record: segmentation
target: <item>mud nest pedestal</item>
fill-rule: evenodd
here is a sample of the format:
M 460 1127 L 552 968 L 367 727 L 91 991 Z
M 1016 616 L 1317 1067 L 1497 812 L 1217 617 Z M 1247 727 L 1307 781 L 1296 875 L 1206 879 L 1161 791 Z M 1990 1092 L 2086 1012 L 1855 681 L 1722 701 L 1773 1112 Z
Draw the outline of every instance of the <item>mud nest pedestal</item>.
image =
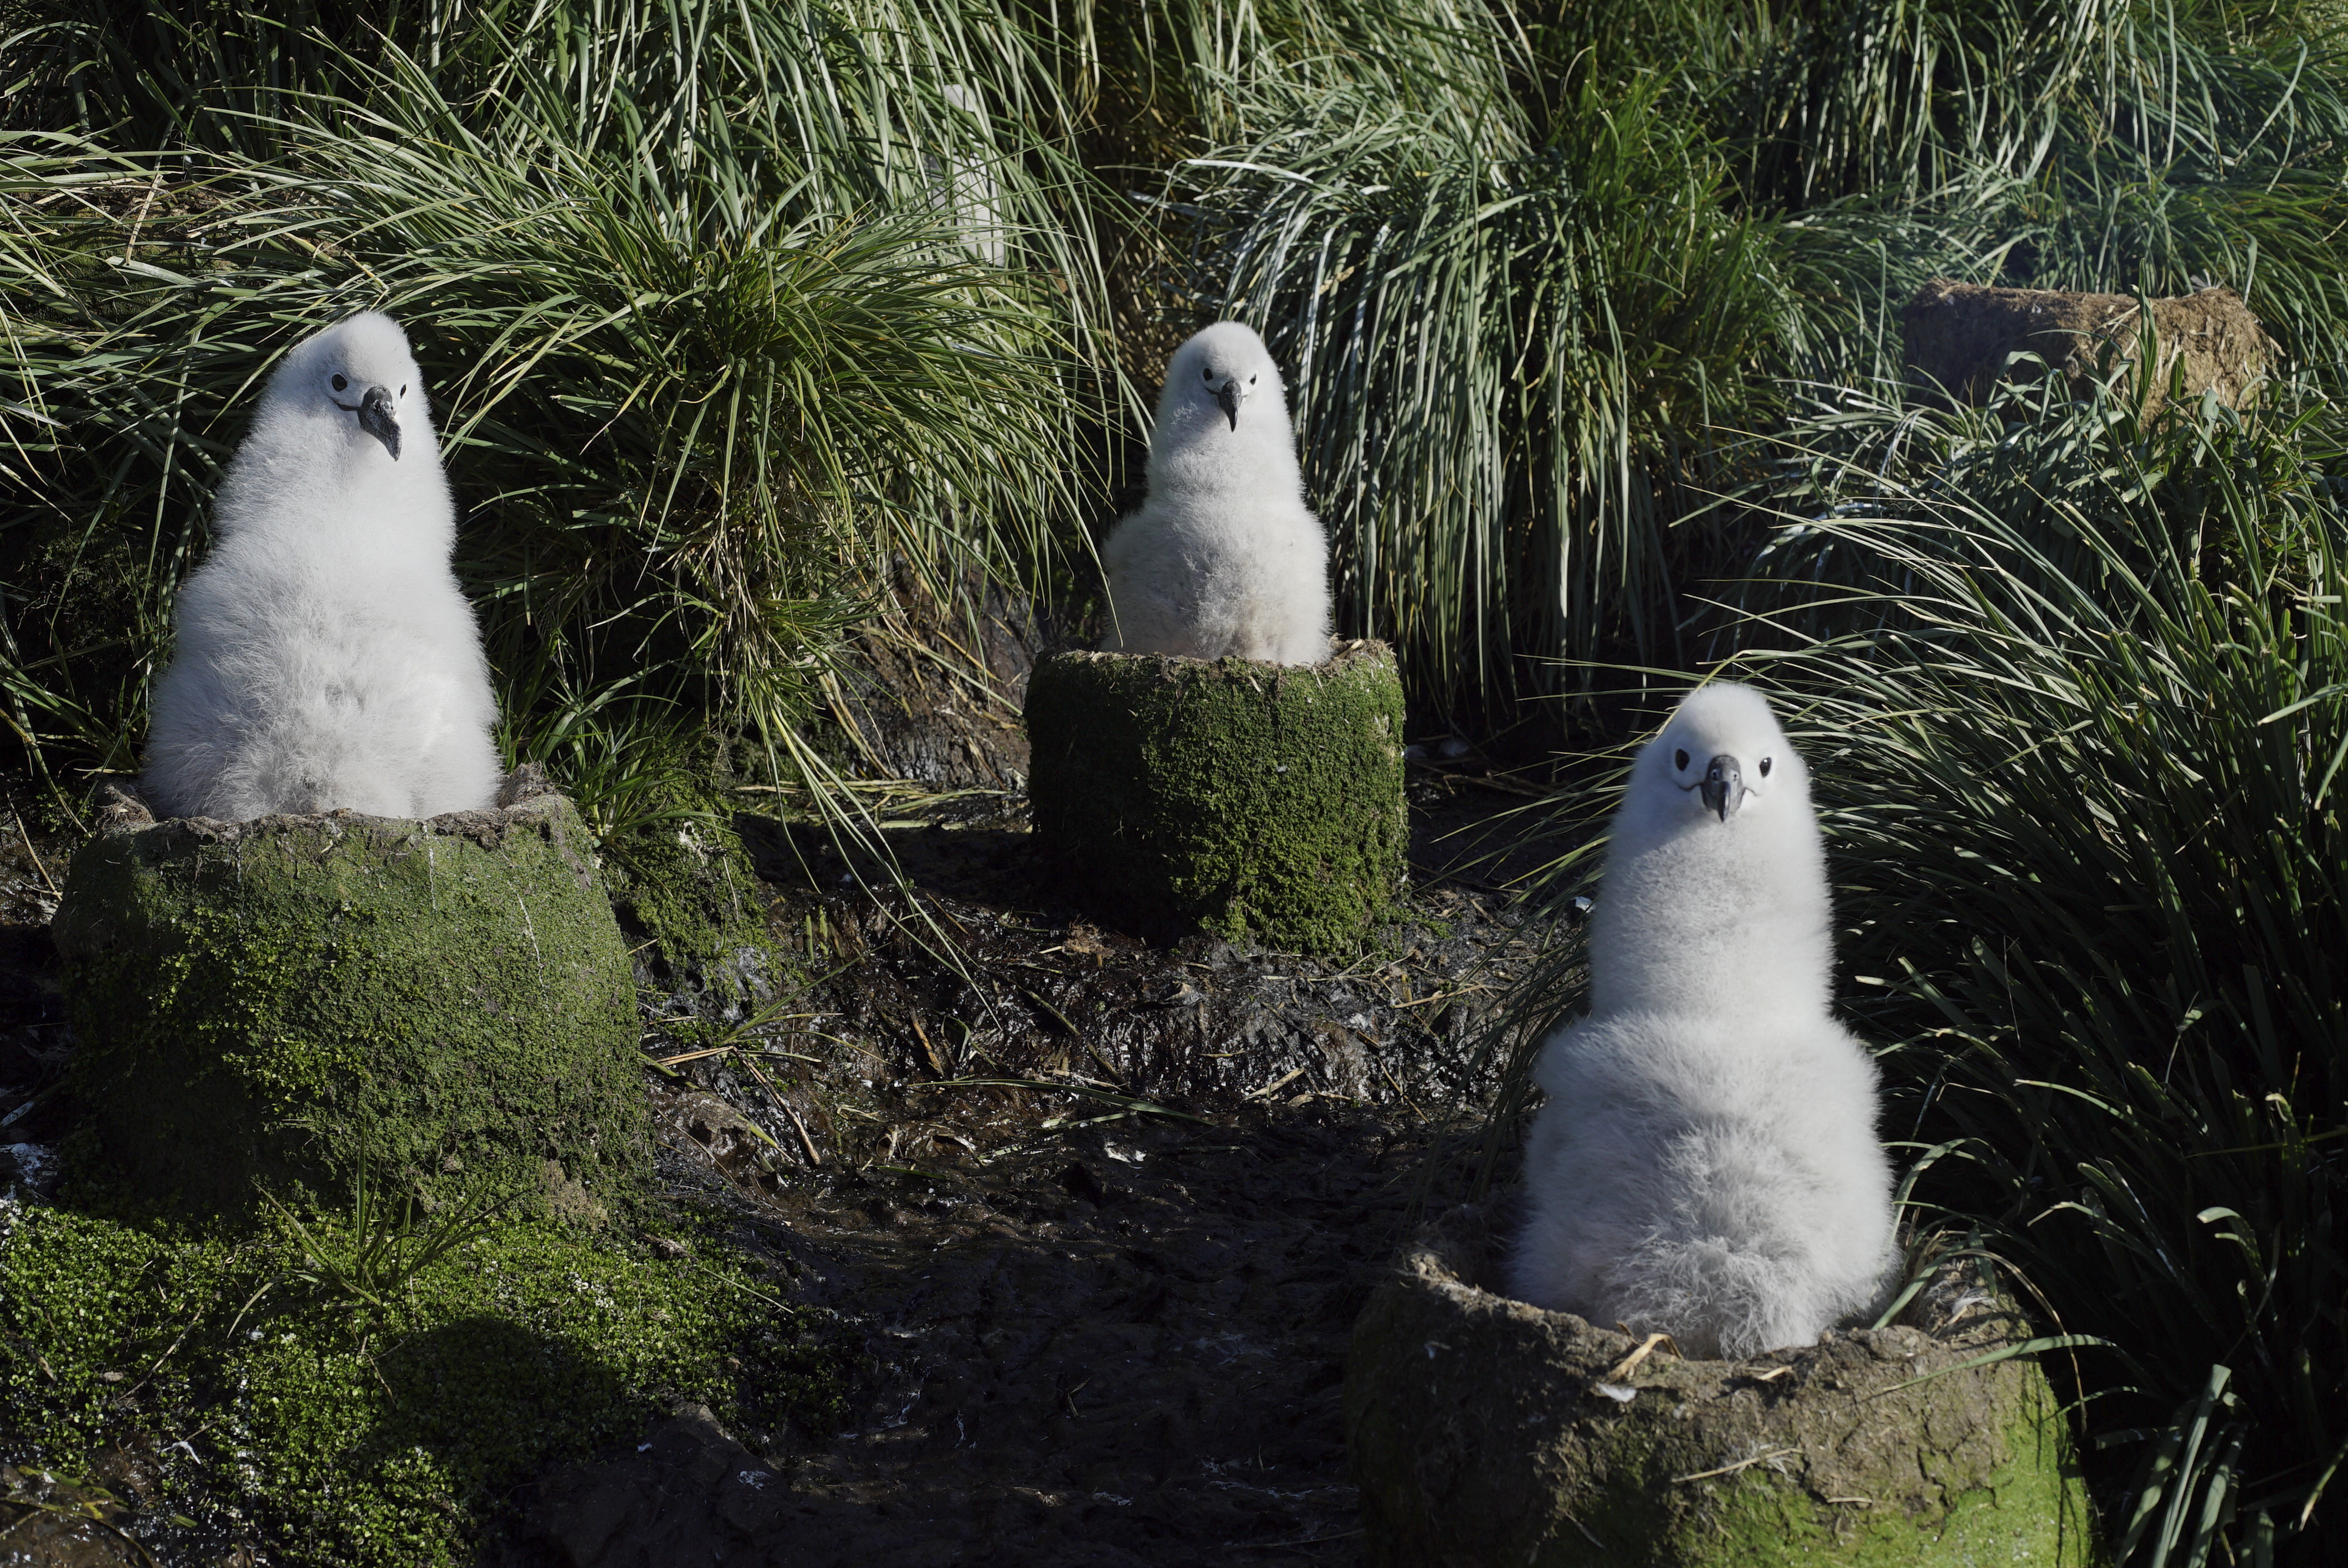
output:
M 77 1040 L 74 1087 L 91 1112 L 106 1163 L 138 1193 L 201 1209 L 249 1206 L 256 1181 L 273 1189 L 347 1192 L 364 1160 L 372 1182 L 445 1187 L 487 1172 L 540 1179 L 554 1210 L 592 1215 L 650 1180 L 649 1120 L 635 1060 L 638 1031 L 630 962 L 577 813 L 561 796 L 543 794 L 508 806 L 411 822 L 339 812 L 236 823 L 178 819 L 101 835 L 75 854 L 53 927 Z
M 1902 313 L 1903 344 L 1909 367 L 1928 393 L 1974 403 L 1983 402 L 2001 379 L 2025 380 L 2048 372 L 2064 377 L 2074 397 L 2141 356 L 2147 343 L 2144 306 L 2148 302 L 2156 361 L 2142 411 L 2147 416 L 2165 406 L 2173 381 L 2188 399 L 2211 391 L 2229 406 L 2245 407 L 2280 362 L 2280 351 L 2239 296 L 2224 287 L 2144 302 L 2131 295 L 1984 287 L 1940 279 L 1924 283 Z M 2008 363 L 2017 354 L 2036 356 L 2046 371 L 2026 360 Z
M 1328 662 L 1309 666 L 1093 652 L 1060 653 L 1040 661 L 1031 676 L 1025 705 L 1034 830 L 1106 920 L 1154 938 L 1198 928 L 1298 952 L 1352 948 L 1396 896 L 1406 837 L 1402 693 L 1391 652 L 1382 642 L 1338 642 Z
M 2060 1411 L 2040 1368 L 2027 1356 L 1982 1360 L 2029 1338 L 2027 1323 L 1961 1266 L 1943 1270 L 1891 1327 L 1829 1332 L 1818 1345 L 1734 1362 L 1681 1360 L 1659 1349 L 1628 1365 L 1641 1340 L 1497 1295 L 1486 1286 L 1509 1221 L 1478 1206 L 1454 1210 L 1426 1229 L 1376 1290 L 1355 1327 L 1344 1390 L 1346 1440 L 1362 1493 L 1369 1560 L 1377 1568 L 1615 1568 L 1626 1564 L 1755 1568 L 1872 1564 L 1912 1568 L 1997 1562 L 2059 1568 L 2095 1562 L 2087 1509 Z

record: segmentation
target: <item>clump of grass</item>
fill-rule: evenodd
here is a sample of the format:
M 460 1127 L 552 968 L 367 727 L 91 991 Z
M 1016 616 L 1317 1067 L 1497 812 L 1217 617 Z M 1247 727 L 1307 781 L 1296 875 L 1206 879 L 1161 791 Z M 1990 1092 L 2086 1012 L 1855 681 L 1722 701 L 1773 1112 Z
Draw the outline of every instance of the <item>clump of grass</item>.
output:
M 2057 12 L 2026 0 L 1849 0 L 1797 7 L 1754 4 L 1509 7 L 1488 15 L 1413 5 L 1365 24 L 1338 5 L 1322 33 L 1302 28 L 1291 69 L 1226 77 L 1231 129 L 1179 171 L 1206 306 L 1259 322 L 1292 369 L 1309 476 L 1333 534 L 1347 629 L 1397 639 L 1418 701 L 1477 704 L 1579 682 L 1590 662 L 1687 663 L 1687 589 L 1750 547 L 1705 495 L 1741 475 L 1722 446 L 1781 417 L 1787 379 L 1868 389 L 1900 375 L 1900 312 L 1925 277 L 2164 295 L 2229 283 L 2326 385 L 2348 387 L 2348 299 L 2329 251 L 2348 166 L 2348 66 L 2336 20 L 2312 8 L 2185 7 L 2109 0 Z
M 418 1194 L 412 1189 L 400 1193 L 396 1204 L 383 1193 L 380 1175 L 372 1171 L 367 1144 L 362 1142 L 355 1175 L 352 1207 L 345 1219 L 313 1229 L 292 1207 L 255 1183 L 261 1197 L 295 1244 L 300 1261 L 291 1266 L 290 1276 L 322 1293 L 341 1297 L 348 1307 L 392 1311 L 392 1297 L 448 1255 L 488 1236 L 502 1215 L 524 1195 L 521 1187 L 478 1181 L 431 1212 L 419 1213 Z
M 0 558 L 13 584 L 5 667 L 19 745 L 50 771 L 128 770 L 168 628 L 170 587 L 204 544 L 204 508 L 253 390 L 292 341 L 355 309 L 385 308 L 407 321 L 438 404 L 450 475 L 469 515 L 458 551 L 505 692 L 516 757 L 557 755 L 598 711 L 684 703 L 703 723 L 757 739 L 775 774 L 803 779 L 816 757 L 809 729 L 825 665 L 893 571 L 931 582 L 1014 579 L 1050 561 L 1081 507 L 1097 282 L 1067 222 L 1035 223 L 1060 198 L 1040 169 L 1053 154 L 1025 129 L 1029 77 L 939 16 L 880 17 L 781 5 L 585 17 L 487 13 L 433 58 L 380 39 L 365 59 L 314 37 L 345 97 L 291 95 L 266 121 L 213 110 L 268 138 L 162 159 L 60 135 L 16 138 L 5 172 L 13 229 L 0 268 L 35 309 L 11 343 Z M 87 579 L 119 557 L 128 583 L 90 612 Z
M 2082 399 L 2058 375 L 1999 385 L 1984 405 L 1948 407 L 1850 391 L 1807 401 L 1791 434 L 1750 444 L 1766 511 L 1777 519 L 1724 598 L 1736 611 L 1720 629 L 1729 644 L 1769 643 L 1781 631 L 1814 638 L 1895 622 L 1914 624 L 1909 600 L 1932 585 L 1908 558 L 1916 551 L 1963 558 L 1988 569 L 1973 532 L 1957 528 L 1890 549 L 1870 525 L 1950 505 L 1995 510 L 2008 540 L 1996 569 L 2020 573 L 2060 597 L 2083 593 L 2117 610 L 2148 579 L 2180 570 L 2212 587 L 2246 583 L 2245 571 L 2293 571 L 2291 539 L 2321 529 L 2333 500 L 2327 456 L 2337 438 L 2328 407 L 2283 382 L 2270 388 L 2267 412 L 2244 416 L 2205 395 L 2179 409 L 2148 415 L 2159 344 L 2149 324 L 2133 342 L 2106 345 L 2102 382 Z
M 1341 620 L 1349 630 L 1396 641 L 1419 693 L 1438 703 L 1498 706 L 1544 680 L 1517 661 L 1529 652 L 1588 659 L 1607 646 L 1668 659 L 1677 651 L 1674 575 L 1725 564 L 1702 523 L 1673 530 L 1715 421 L 1759 418 L 1773 398 L 1757 372 L 1778 335 L 1800 327 L 1767 228 L 1728 211 L 1725 165 L 1651 80 L 1618 85 L 1587 68 L 1526 57 L 1500 28 L 1458 21 L 1465 43 L 1439 92 L 1393 58 L 1254 87 L 1248 138 L 1189 165 L 1222 308 L 1261 324 L 1289 374 L 1310 484 L 1331 531 Z M 1553 79 L 1565 101 L 1546 129 L 1513 94 L 1510 65 Z

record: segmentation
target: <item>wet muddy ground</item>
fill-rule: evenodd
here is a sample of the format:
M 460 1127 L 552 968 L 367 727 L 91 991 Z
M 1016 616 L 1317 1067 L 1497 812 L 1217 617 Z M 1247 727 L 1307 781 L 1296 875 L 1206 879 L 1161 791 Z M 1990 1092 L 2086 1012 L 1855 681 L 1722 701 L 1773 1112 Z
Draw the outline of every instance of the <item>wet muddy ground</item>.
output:
M 647 972 L 647 1053 L 664 1183 L 676 1198 L 722 1212 L 735 1244 L 766 1257 L 778 1292 L 831 1315 L 860 1348 L 849 1419 L 839 1430 L 723 1430 L 692 1409 L 620 1450 L 533 1478 L 485 1564 L 1024 1564 L 1358 1563 L 1364 1551 L 1338 1425 L 1343 1364 L 1352 1321 L 1420 1204 L 1455 1202 L 1475 1181 L 1481 1141 L 1461 1131 L 1493 1081 L 1485 1012 L 1559 934 L 1524 919 L 1498 885 L 1534 858 L 1488 859 L 1519 835 L 1500 814 L 1524 798 L 1509 782 L 1430 767 L 1414 774 L 1414 879 L 1405 916 L 1363 955 L 1334 960 L 1236 948 L 1203 937 L 1153 948 L 1127 936 L 1033 852 L 1014 795 L 972 794 L 892 835 L 911 886 L 877 897 L 839 884 L 839 867 L 747 825 L 773 928 L 797 933 L 811 979 L 745 1003 L 721 1001 L 694 973 Z M 53 1081 L 66 1046 L 42 928 L 53 902 L 25 846 L 0 854 L 0 1117 Z M 36 1176 L 50 1128 L 38 1103 L 0 1135 L 23 1176 Z M 34 851 L 62 877 L 63 840 Z M 93 1532 L 86 1563 L 121 1562 Z
M 1425 1131 L 1371 1114 L 1284 1106 L 1241 1110 L 1206 1125 L 1152 1121 L 1082 1129 L 1051 1147 L 1015 1152 L 953 1182 L 848 1182 L 740 1210 L 741 1242 L 780 1261 L 798 1299 L 853 1319 L 867 1336 L 854 1419 L 840 1433 L 738 1432 L 739 1454 L 705 1433 L 687 1451 L 729 1453 L 701 1487 L 681 1487 L 679 1467 L 664 1454 L 623 1454 L 545 1481 L 528 1516 L 549 1562 L 717 1561 L 778 1564 L 1189 1564 L 1248 1560 L 1346 1563 L 1361 1560 L 1355 1495 L 1345 1475 L 1337 1408 L 1348 1332 L 1424 1179 Z M 668 1173 L 681 1191 L 726 1180 L 686 1156 Z M 774 1476 L 747 1512 L 738 1498 L 744 1471 Z M 616 1495 L 631 1499 L 624 1528 L 608 1527 Z

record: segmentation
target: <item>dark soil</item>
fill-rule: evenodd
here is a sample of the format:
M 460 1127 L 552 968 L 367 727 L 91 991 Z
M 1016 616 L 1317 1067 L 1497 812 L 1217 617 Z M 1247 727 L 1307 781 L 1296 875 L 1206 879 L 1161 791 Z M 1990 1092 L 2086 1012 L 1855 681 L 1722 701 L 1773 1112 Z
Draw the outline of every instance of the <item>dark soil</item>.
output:
M 675 1200 L 721 1213 L 733 1244 L 769 1259 L 778 1288 L 831 1315 L 861 1348 L 844 1429 L 724 1431 L 693 1409 L 623 1448 L 533 1479 L 485 1564 L 1359 1563 L 1363 1542 L 1338 1422 L 1343 1362 L 1353 1319 L 1422 1204 L 1456 1203 L 1474 1184 L 1479 1140 L 1452 1133 L 1493 1080 L 1479 1023 L 1491 1000 L 1540 956 L 1540 938 L 1490 881 L 1527 863 L 1478 859 L 1517 837 L 1496 815 L 1530 794 L 1472 766 L 1414 769 L 1414 884 L 1404 917 L 1355 959 L 1312 960 L 1195 938 L 1160 948 L 1076 918 L 1067 886 L 1034 854 L 1014 794 L 960 795 L 931 825 L 894 832 L 911 888 L 870 897 L 822 847 L 741 818 L 771 899 L 770 928 L 798 934 L 813 980 L 747 1007 L 717 1008 L 691 973 L 655 972 L 646 1038 L 664 1184 Z M 64 1048 L 44 931 L 49 906 L 0 850 L 0 1117 L 54 1082 Z M 38 1105 L 22 1121 L 34 1161 L 67 1129 Z M 41 851 L 59 876 L 68 842 Z
M 614 1565 L 641 1560 L 789 1564 L 1160 1564 L 1226 1563 L 1242 1550 L 1272 1553 L 1261 1561 L 1351 1563 L 1361 1560 L 1356 1496 L 1345 1473 L 1337 1412 L 1347 1334 L 1423 1181 L 1426 1132 L 1375 1114 L 1287 1106 L 1237 1111 L 1207 1126 L 1138 1118 L 1010 1153 L 948 1182 L 843 1177 L 748 1202 L 717 1160 L 678 1159 L 674 1188 L 741 1204 L 738 1243 L 788 1260 L 801 1299 L 850 1317 L 868 1334 L 853 1428 L 839 1433 L 736 1433 L 744 1453 L 685 1497 L 663 1455 L 624 1453 L 546 1481 L 528 1517 L 555 1562 Z M 732 1528 L 726 1491 L 746 1467 L 777 1472 L 761 1512 Z M 584 1510 L 611 1511 L 616 1494 L 644 1498 L 633 1527 L 599 1538 Z M 1453 1167 L 1437 1179 L 1447 1196 L 1464 1173 Z

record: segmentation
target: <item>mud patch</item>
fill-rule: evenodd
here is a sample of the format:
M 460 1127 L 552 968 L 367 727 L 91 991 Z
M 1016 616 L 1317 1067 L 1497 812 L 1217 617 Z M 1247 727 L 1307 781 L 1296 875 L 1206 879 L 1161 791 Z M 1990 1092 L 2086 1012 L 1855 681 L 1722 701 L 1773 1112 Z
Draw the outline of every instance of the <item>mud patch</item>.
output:
M 950 1182 L 870 1175 L 774 1200 L 753 1197 L 697 1152 L 674 1149 L 675 1189 L 736 1208 L 741 1243 L 771 1255 L 797 1301 L 852 1318 L 867 1335 L 856 1409 L 846 1431 L 717 1431 L 688 1419 L 546 1481 L 511 1549 L 583 1568 L 617 1568 L 687 1546 L 726 1564 L 1178 1564 L 1262 1562 L 1353 1564 L 1364 1560 L 1357 1495 L 1346 1474 L 1338 1411 L 1348 1333 L 1426 1184 L 1426 1130 L 1375 1114 L 1288 1107 L 1244 1110 L 1205 1125 L 1166 1122 L 1081 1130 L 1050 1147 L 1011 1151 Z M 1466 1186 L 1473 1168 L 1455 1163 L 1436 1173 L 1431 1196 L 1447 1202 Z
M 739 1564 L 1362 1563 L 1364 1543 L 1338 1409 L 1351 1326 L 1416 1212 L 1457 1201 L 1478 1177 L 1471 1139 L 1436 1158 L 1439 1125 L 1489 1088 L 1476 1037 L 1481 1014 L 1543 940 L 1498 893 L 1470 879 L 1422 881 L 1372 955 L 1348 963 L 1241 948 L 1203 937 L 1160 948 L 1085 921 L 1036 860 L 1017 811 L 974 810 L 895 835 L 911 888 L 874 900 L 834 886 L 841 862 L 811 876 L 787 839 L 745 833 L 774 884 L 769 928 L 795 942 L 809 983 L 764 1008 L 652 1034 L 662 1183 L 675 1198 L 730 1214 L 734 1244 L 767 1256 L 779 1298 L 834 1316 L 863 1337 L 851 1418 L 842 1431 L 716 1430 L 688 1413 L 588 1463 L 547 1475 L 503 1551 L 516 1563 L 614 1565 L 684 1552 Z M 1431 870 L 1513 796 L 1435 780 L 1422 791 L 1421 866 Z

